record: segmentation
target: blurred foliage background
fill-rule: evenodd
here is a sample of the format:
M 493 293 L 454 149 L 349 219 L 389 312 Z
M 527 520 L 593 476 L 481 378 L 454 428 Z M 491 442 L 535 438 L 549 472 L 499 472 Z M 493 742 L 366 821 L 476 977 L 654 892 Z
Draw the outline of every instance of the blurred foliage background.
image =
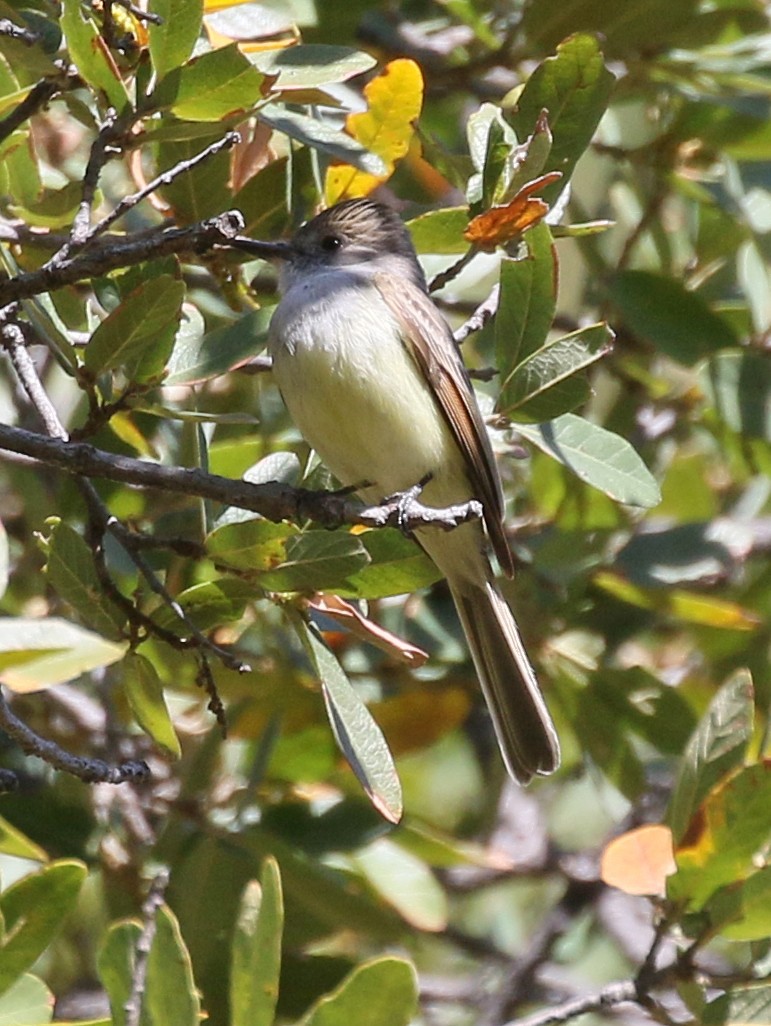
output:
M 125 2 L 0 1 L 0 125 L 2 410 L 0 681 L 4 684 L 0 816 L 0 1022 L 23 1026 L 52 1021 L 193 1024 L 203 1011 L 214 1026 L 279 1022 L 454 1025 L 514 1022 L 771 1022 L 771 786 L 768 751 L 771 500 L 771 282 L 771 24 L 762 0 L 518 0 L 212 2 L 151 0 L 150 14 Z M 20 456 L 18 429 L 88 444 L 117 457 L 310 488 L 332 485 L 290 424 L 261 353 L 277 289 L 272 269 L 201 239 L 201 220 L 238 209 L 248 235 L 275 239 L 340 197 L 373 194 L 402 212 L 445 315 L 461 333 L 498 452 L 518 573 L 506 586 L 563 740 L 562 769 L 524 791 L 506 781 L 449 596 L 417 549 L 396 531 L 325 530 L 310 520 L 272 522 L 207 499 L 95 477 L 92 484 Z M 112 784 L 104 767 L 145 760 L 150 776 Z M 484 302 L 498 313 L 473 333 L 462 327 Z M 167 242 L 175 227 L 190 228 L 195 245 Z M 357 754 L 358 779 L 340 753 L 340 746 Z M 62 772 L 43 737 L 62 748 Z

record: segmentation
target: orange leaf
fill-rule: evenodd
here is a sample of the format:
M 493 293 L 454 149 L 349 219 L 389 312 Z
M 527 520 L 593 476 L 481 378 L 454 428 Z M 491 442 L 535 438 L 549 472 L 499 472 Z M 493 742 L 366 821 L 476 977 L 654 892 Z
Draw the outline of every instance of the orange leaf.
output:
M 664 895 L 666 888 L 666 878 L 676 871 L 671 830 L 664 825 L 649 825 L 634 829 L 611 841 L 604 850 L 601 861 L 601 877 L 605 883 L 633 895 Z
M 554 171 L 539 177 L 523 186 L 509 203 L 500 207 L 494 207 L 472 219 L 464 233 L 466 240 L 485 252 L 491 252 L 499 245 L 506 244 L 519 235 L 527 228 L 541 220 L 549 210 L 548 203 L 532 196 L 560 178 L 562 173 Z
M 310 607 L 343 624 L 354 636 L 379 648 L 392 657 L 413 667 L 422 666 L 428 658 L 428 653 L 413 645 L 365 617 L 350 603 L 332 594 L 317 593 L 307 602 Z
M 380 176 L 372 175 L 346 164 L 331 165 L 327 172 L 325 184 L 325 198 L 327 205 L 333 205 L 343 199 L 367 195 L 392 174 L 397 161 L 404 157 L 414 136 L 414 122 L 421 113 L 423 94 L 423 79 L 419 66 L 410 59 L 398 59 L 391 62 L 363 89 L 368 110 L 350 114 L 346 120 L 346 131 L 363 146 L 381 158 L 387 167 L 387 172 Z

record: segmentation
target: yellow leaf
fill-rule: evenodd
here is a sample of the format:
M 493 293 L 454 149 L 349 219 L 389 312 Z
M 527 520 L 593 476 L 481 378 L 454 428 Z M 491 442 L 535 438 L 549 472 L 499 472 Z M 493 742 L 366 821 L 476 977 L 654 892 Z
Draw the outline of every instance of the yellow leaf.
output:
M 423 80 L 419 66 L 410 59 L 398 59 L 389 63 L 380 74 L 365 87 L 364 94 L 368 107 L 367 111 L 350 114 L 346 121 L 346 131 L 363 146 L 381 158 L 388 169 L 383 176 L 375 176 L 345 164 L 331 165 L 327 172 L 325 186 L 325 198 L 327 205 L 332 205 L 344 199 L 365 196 L 390 177 L 397 161 L 406 155 L 414 135 L 413 124 L 421 112 L 423 93 Z
M 666 878 L 677 870 L 674 857 L 672 834 L 668 827 L 661 825 L 647 825 L 630 831 L 614 839 L 606 846 L 601 859 L 601 878 L 607 884 L 633 895 L 664 895 L 666 888 Z

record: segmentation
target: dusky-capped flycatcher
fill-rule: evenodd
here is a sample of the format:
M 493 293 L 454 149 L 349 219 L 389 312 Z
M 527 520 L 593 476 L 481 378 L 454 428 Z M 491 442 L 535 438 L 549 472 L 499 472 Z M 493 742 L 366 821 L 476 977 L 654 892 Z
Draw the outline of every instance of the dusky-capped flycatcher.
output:
M 301 227 L 289 242 L 262 242 L 240 238 L 230 244 L 280 263 L 280 300 L 271 323 L 269 345 L 275 379 L 297 428 L 343 486 L 355 486 L 369 504 L 427 480 L 421 501 L 442 508 L 474 498 L 482 502 L 488 536 L 504 573 L 513 574 L 512 557 L 504 534 L 502 490 L 489 438 L 466 370 L 450 328 L 433 303 L 407 229 L 393 210 L 367 199 L 353 199 L 326 210 Z M 559 742 L 512 613 L 497 586 L 486 552 L 483 527 L 475 520 L 447 533 L 428 528 L 415 530 L 416 539 L 447 579 L 484 693 L 506 767 L 514 778 L 524 784 L 534 775 L 551 773 L 559 764 Z

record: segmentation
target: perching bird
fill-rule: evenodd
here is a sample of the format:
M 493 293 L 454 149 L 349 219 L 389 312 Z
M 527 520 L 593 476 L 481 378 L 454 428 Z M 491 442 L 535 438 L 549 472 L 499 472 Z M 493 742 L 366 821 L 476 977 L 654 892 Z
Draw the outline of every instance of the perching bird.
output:
M 269 344 L 275 378 L 296 427 L 343 486 L 357 486 L 361 497 L 370 504 L 426 481 L 421 502 L 443 508 L 475 498 L 482 502 L 488 537 L 504 573 L 513 574 L 512 557 L 504 534 L 502 490 L 489 438 L 464 365 L 450 328 L 432 301 L 408 232 L 395 211 L 368 199 L 354 199 L 326 210 L 300 228 L 289 242 L 267 243 L 244 239 L 234 240 L 238 247 L 280 262 L 280 301 L 272 319 Z M 477 670 L 507 770 L 522 784 L 559 766 L 558 738 L 511 611 L 494 581 L 481 523 L 475 520 L 447 533 L 426 527 L 414 531 L 418 541 L 446 578 Z

